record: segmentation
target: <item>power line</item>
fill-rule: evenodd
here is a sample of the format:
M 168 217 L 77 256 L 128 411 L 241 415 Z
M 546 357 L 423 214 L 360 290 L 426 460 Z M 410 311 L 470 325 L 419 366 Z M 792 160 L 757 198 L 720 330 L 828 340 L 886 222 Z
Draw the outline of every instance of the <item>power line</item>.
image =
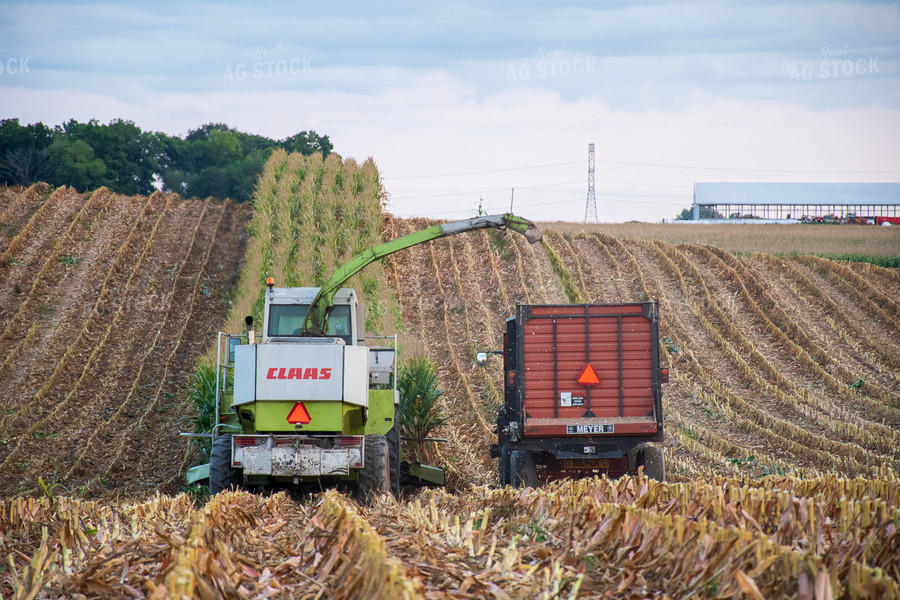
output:
M 898 170 L 809 170 L 787 169 L 760 169 L 744 167 L 708 167 L 704 166 L 624 161 L 598 159 L 597 162 L 618 165 L 681 169 L 687 169 L 703 171 L 717 171 L 767 173 L 822 174 L 900 174 Z M 398 177 L 387 176 L 384 180 L 393 181 L 427 179 L 508 172 L 581 164 L 579 160 L 556 163 L 486 170 L 426 175 Z
M 401 180 L 422 179 L 448 177 L 456 176 L 484 174 L 525 170 L 571 165 L 580 163 L 580 161 L 571 161 L 567 162 L 553 163 L 548 164 L 509 168 L 498 169 L 479 171 L 464 172 L 417 176 L 397 177 L 387 177 L 388 180 Z

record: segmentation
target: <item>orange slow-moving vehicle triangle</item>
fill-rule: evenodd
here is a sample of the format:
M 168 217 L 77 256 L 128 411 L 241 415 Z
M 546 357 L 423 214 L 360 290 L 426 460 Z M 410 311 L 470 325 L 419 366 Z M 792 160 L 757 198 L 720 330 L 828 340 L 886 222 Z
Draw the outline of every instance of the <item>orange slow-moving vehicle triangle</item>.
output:
M 292 424 L 310 424 L 311 418 L 307 410 L 303 404 L 298 402 L 292 409 L 287 418 L 288 422 Z
M 577 380 L 579 384 L 588 386 L 592 385 L 596 385 L 600 383 L 600 379 L 596 372 L 590 364 L 586 364 L 586 365 L 579 376 Z

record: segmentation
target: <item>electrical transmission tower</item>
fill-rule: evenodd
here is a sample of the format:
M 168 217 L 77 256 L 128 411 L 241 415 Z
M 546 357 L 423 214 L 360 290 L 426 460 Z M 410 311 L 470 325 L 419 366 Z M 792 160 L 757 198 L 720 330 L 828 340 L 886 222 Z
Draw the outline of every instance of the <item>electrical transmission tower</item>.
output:
M 594 143 L 589 143 L 589 150 L 588 177 L 588 188 L 584 223 L 592 222 L 598 224 L 598 213 L 595 194 L 594 179 L 595 168 L 594 147 Z

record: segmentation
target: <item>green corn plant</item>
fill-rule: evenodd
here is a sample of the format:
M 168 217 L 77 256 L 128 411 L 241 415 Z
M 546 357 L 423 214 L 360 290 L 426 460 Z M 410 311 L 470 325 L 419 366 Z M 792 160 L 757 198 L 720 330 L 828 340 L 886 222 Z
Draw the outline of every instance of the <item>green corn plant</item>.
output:
M 442 414 L 436 402 L 444 392 L 438 388 L 437 374 L 434 364 L 424 357 L 410 359 L 400 370 L 398 381 L 400 400 L 398 415 L 402 437 L 407 438 L 413 459 L 427 462 L 429 458 L 429 444 L 425 441 L 431 432 L 447 420 Z
M 194 414 L 189 419 L 195 433 L 211 433 L 215 424 L 216 404 L 216 370 L 211 364 L 201 363 L 193 373 L 188 393 L 189 398 L 194 409 Z M 196 438 L 198 448 L 205 459 L 209 459 L 211 447 L 211 438 Z

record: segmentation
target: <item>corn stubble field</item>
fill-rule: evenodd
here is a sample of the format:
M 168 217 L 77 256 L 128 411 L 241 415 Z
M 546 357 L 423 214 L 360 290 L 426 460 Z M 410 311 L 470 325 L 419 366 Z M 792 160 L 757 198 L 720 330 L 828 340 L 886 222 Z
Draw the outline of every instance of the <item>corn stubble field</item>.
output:
M 253 208 L 156 194 L 148 198 L 123 198 L 102 189 L 88 194 L 42 187 L 0 190 L 0 420 L 0 592 L 3 598 L 109 597 L 120 598 L 604 598 L 608 597 L 885 598 L 900 597 L 900 450 L 900 275 L 896 270 L 795 255 L 736 253 L 700 243 L 675 243 L 616 234 L 613 227 L 546 226 L 544 243 L 530 246 L 517 235 L 482 231 L 413 247 L 360 274 L 352 285 L 366 298 L 368 330 L 387 334 L 402 327 L 401 352 L 426 355 L 439 367 L 447 422 L 437 434 L 450 440 L 433 448 L 436 460 L 448 469 L 449 490 L 407 491 L 399 502 L 385 498 L 366 507 L 334 491 L 298 501 L 284 494 L 225 493 L 208 500 L 178 492 L 184 467 L 197 459 L 177 433 L 190 427 L 184 389 L 197 360 L 208 359 L 217 328 L 237 329 L 244 315 L 258 313 L 263 279 L 272 274 L 281 285 L 320 284 L 339 263 L 372 244 L 420 229 L 431 222 L 395 218 L 381 210 L 385 197 L 374 163 L 275 153 L 258 185 Z M 664 391 L 668 483 L 633 477 L 556 483 L 539 490 L 496 489 L 496 463 L 487 454 L 501 391 L 500 364 L 477 368 L 474 352 L 501 347 L 503 322 L 518 303 L 621 302 L 659 299 L 663 358 L 673 374 Z M 900 236 L 879 231 L 882 240 L 898 254 Z M 810 225 L 825 239 L 835 228 Z

